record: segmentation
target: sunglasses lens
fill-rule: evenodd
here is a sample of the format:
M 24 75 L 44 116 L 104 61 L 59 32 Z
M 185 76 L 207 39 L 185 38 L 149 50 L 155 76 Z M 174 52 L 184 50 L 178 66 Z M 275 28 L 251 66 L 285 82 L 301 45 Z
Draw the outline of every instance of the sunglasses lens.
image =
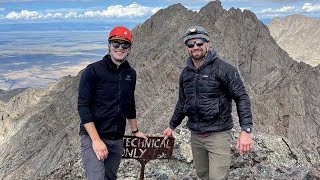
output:
M 111 45 L 115 48 L 119 48 L 120 46 L 121 45 L 123 49 L 127 49 L 131 47 L 131 44 L 129 43 L 115 41 L 111 41 Z
M 115 48 L 119 48 L 120 47 L 120 43 L 115 41 L 111 41 L 111 45 Z
M 198 41 L 197 40 L 196 45 L 200 47 L 201 46 L 205 43 L 202 41 Z
M 186 44 L 188 48 L 193 48 L 195 43 L 196 42 L 190 41 L 188 42 L 186 43 L 188 44 Z
M 123 49 L 127 49 L 130 48 L 131 44 L 127 43 L 122 43 L 121 45 Z
M 203 40 L 193 41 L 191 41 L 191 40 L 187 42 L 186 45 L 188 48 L 193 48 L 195 44 L 199 47 L 203 45 L 204 43 L 204 41 Z

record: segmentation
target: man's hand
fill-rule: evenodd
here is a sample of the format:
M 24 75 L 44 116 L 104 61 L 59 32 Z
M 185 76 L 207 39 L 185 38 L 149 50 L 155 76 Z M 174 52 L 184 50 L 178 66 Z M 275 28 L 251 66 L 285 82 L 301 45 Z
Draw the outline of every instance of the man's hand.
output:
M 172 135 L 172 133 L 173 129 L 172 129 L 168 127 L 168 128 L 165 129 L 163 133 L 164 139 L 168 139 L 167 138 Z
M 145 139 L 145 140 L 149 139 L 145 136 L 145 134 L 139 131 L 136 133 L 134 133 L 134 136 Z
M 251 134 L 244 131 L 241 131 L 241 132 L 237 141 L 237 143 L 236 147 L 239 151 L 240 155 L 242 156 L 244 152 L 246 152 L 252 150 L 253 146 L 252 145 L 252 141 Z
M 98 160 L 102 160 L 102 161 L 107 158 L 108 154 L 108 150 L 106 144 L 100 139 L 96 139 L 98 140 L 93 140 L 92 143 L 93 149 L 98 159 Z

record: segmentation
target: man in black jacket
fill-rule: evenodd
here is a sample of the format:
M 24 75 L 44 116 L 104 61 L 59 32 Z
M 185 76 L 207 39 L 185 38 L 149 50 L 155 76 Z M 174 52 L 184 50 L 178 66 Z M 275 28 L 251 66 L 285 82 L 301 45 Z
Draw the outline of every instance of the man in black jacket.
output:
M 80 128 L 82 159 L 86 178 L 89 180 L 116 180 L 117 171 L 121 160 L 123 149 L 123 137 L 125 132 L 126 120 L 128 119 L 132 132 L 135 136 L 147 139 L 147 137 L 137 129 L 136 111 L 134 94 L 136 81 L 136 72 L 125 59 L 130 51 L 132 42 L 132 34 L 128 28 L 121 26 L 117 26 L 111 30 L 108 40 L 109 53 L 102 60 L 89 65 L 85 69 L 82 74 L 79 85 L 78 98 L 78 110 L 81 120 Z
M 236 102 L 238 116 L 241 128 L 241 132 L 237 141 L 237 147 L 241 155 L 252 148 L 252 140 L 251 136 L 252 122 L 252 117 L 250 101 L 245 89 L 244 85 L 236 68 L 220 59 L 217 54 L 213 49 L 209 49 L 209 39 L 208 34 L 202 26 L 195 26 L 188 29 L 185 34 L 184 39 L 187 51 L 190 56 L 187 61 L 187 65 L 181 73 L 179 83 L 179 98 L 175 110 L 168 127 L 163 133 L 166 138 L 171 135 L 173 130 L 181 123 L 185 116 L 188 116 L 187 126 L 191 132 L 191 143 L 194 162 L 198 177 L 204 180 L 214 180 L 227 179 L 228 177 L 231 159 L 230 139 L 231 141 L 230 131 L 233 127 L 233 122 L 231 114 L 232 110 L 232 99 Z

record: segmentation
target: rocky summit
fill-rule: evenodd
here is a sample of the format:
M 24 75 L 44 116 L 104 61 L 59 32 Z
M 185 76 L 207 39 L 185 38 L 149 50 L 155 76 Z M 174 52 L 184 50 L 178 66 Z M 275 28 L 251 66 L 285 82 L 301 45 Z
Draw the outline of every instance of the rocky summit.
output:
M 223 9 L 220 1 L 211 1 L 198 12 L 191 11 L 180 4 L 173 5 L 159 11 L 143 23 L 138 25 L 133 29 L 134 41 L 132 52 L 128 58 L 137 71 L 138 77 L 136 92 L 136 100 L 138 109 L 139 129 L 149 135 L 160 135 L 167 126 L 174 109 L 177 98 L 179 74 L 186 64 L 187 55 L 182 39 L 183 34 L 188 27 L 195 25 L 201 25 L 209 31 L 212 48 L 217 49 L 221 58 L 237 67 L 244 81 L 251 100 L 254 120 L 254 150 L 250 153 L 240 156 L 234 147 L 236 139 L 239 133 L 239 127 L 236 112 L 233 113 L 235 125 L 232 144 L 232 161 L 230 175 L 230 179 L 320 179 L 320 95 L 320 66 L 313 67 L 302 62 L 297 62 L 290 58 L 287 52 L 280 48 L 270 34 L 269 30 L 251 11 L 232 8 L 228 10 Z M 84 179 L 81 158 L 78 132 L 79 128 L 79 117 L 77 113 L 77 93 L 80 74 L 75 77 L 68 76 L 62 78 L 58 83 L 50 85 L 48 89 L 31 88 L 19 93 L 5 101 L 0 101 L 0 179 Z M 186 179 L 197 179 L 192 163 L 192 157 L 189 139 L 191 133 L 186 129 L 185 120 L 175 131 L 176 138 L 172 160 L 155 160 L 147 163 L 145 171 L 145 179 L 149 180 Z M 119 170 L 118 179 L 132 180 L 138 179 L 140 172 L 140 164 L 134 160 L 123 160 Z

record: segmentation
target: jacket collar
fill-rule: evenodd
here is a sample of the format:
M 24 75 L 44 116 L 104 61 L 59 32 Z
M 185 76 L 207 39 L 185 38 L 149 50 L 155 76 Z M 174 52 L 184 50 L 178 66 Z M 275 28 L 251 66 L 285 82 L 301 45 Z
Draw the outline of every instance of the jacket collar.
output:
M 110 54 L 106 54 L 108 55 L 105 55 L 103 59 L 110 68 L 118 70 L 126 69 L 130 69 L 131 67 L 128 62 L 127 60 L 126 60 L 118 66 L 112 61 Z

